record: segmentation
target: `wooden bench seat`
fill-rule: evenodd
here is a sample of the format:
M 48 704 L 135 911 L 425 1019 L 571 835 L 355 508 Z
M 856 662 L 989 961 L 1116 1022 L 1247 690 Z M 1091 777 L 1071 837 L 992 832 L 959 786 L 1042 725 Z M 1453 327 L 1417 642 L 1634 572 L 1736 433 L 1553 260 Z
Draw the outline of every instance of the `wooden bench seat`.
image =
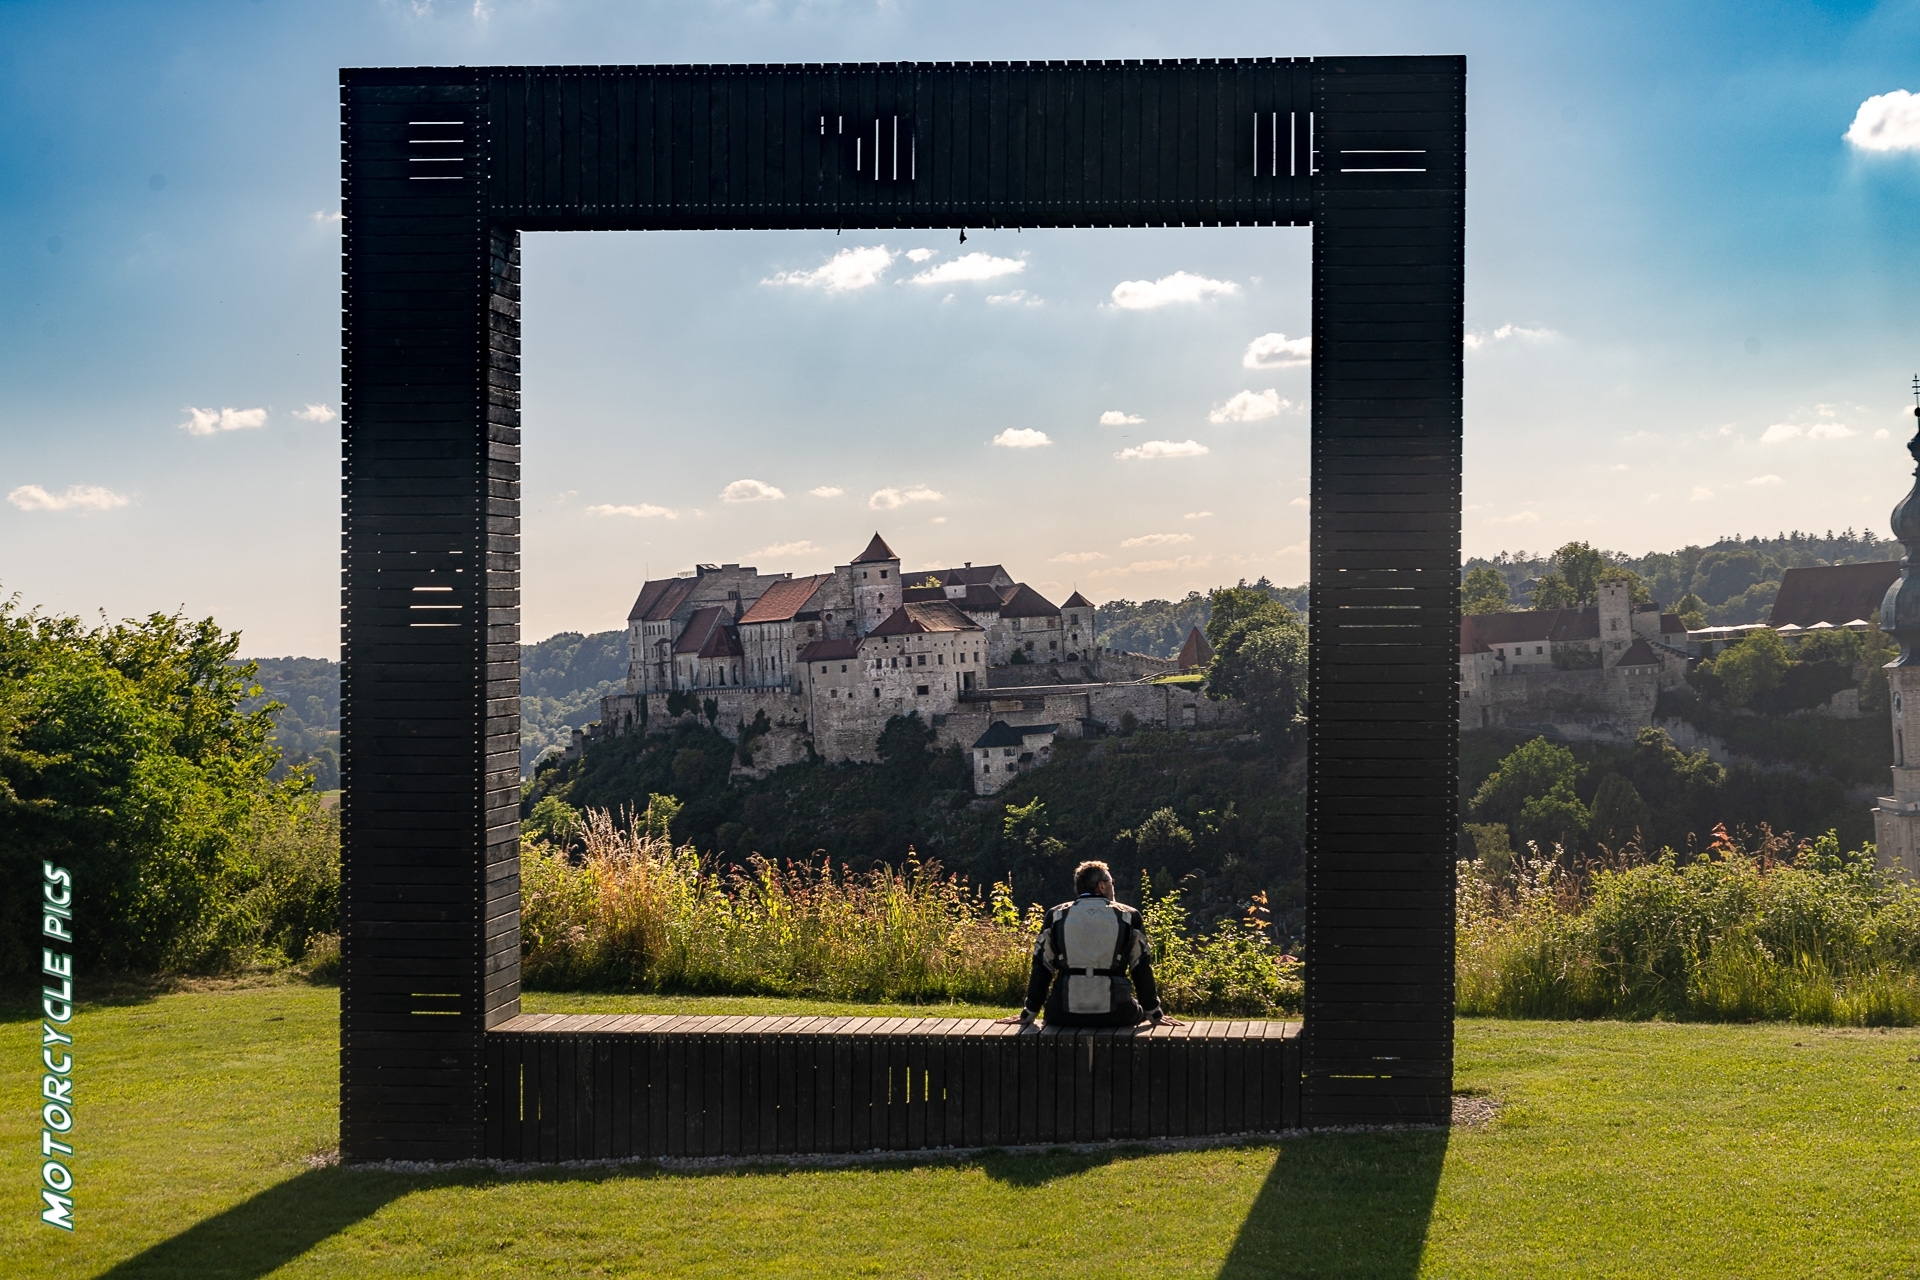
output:
M 520 1015 L 486 1033 L 486 1154 L 491 1158 L 535 1162 L 663 1156 L 729 1156 L 911 1150 L 1155 1138 L 1277 1131 L 1300 1124 L 1299 1022 L 1239 1020 L 1192 1021 L 1178 1027 L 1078 1030 L 1009 1026 L 979 1019 L 656 1015 Z

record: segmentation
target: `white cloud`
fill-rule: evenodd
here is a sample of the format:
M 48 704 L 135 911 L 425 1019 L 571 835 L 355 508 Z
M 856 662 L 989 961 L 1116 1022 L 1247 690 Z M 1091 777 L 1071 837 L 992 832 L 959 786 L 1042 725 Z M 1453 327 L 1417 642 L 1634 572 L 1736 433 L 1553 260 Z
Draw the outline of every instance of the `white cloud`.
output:
M 1289 505 L 1293 506 L 1306 507 L 1311 505 L 1310 499 L 1304 496 L 1291 499 Z
M 1195 520 L 1211 518 L 1213 514 L 1211 511 L 1201 511 L 1189 512 L 1184 514 L 1183 519 L 1190 520 Z
M 128 505 L 130 500 L 125 496 L 101 486 L 91 485 L 71 485 L 62 494 L 53 494 L 38 485 L 29 484 L 16 487 L 7 496 L 9 503 L 24 511 L 42 510 L 59 511 L 72 509 L 98 511 L 110 510 Z
M 1705 501 L 1710 500 L 1715 496 L 1713 490 L 1704 486 L 1694 486 L 1689 495 L 1691 501 Z
M 818 498 L 827 499 L 835 498 L 843 495 L 844 489 L 838 486 L 822 485 L 809 490 L 810 495 Z
M 1007 428 L 992 438 L 991 444 L 1002 447 L 1014 449 L 1030 449 L 1049 445 L 1053 443 L 1044 431 L 1024 428 Z
M 910 278 L 907 283 L 922 284 L 941 284 L 984 281 L 1022 272 L 1027 265 L 1023 260 L 998 257 L 982 252 L 973 252 L 929 268 Z
M 1808 427 L 1792 423 L 1777 423 L 1769 426 L 1761 436 L 1761 444 L 1776 444 L 1799 438 L 1818 440 L 1845 439 L 1857 433 L 1845 424 L 1825 420 Z
M 635 518 L 663 518 L 671 520 L 677 518 L 674 510 L 654 505 L 653 504 L 596 504 L 585 508 L 587 514 L 601 517 L 616 516 Z
M 329 405 L 308 403 L 303 409 L 293 411 L 292 416 L 303 421 L 322 423 L 334 421 L 337 415 Z
M 1291 407 L 1291 402 L 1280 397 L 1276 389 L 1270 388 L 1262 392 L 1246 390 L 1237 393 L 1222 405 L 1216 407 L 1209 413 L 1209 421 L 1216 424 L 1232 422 L 1251 422 L 1277 416 L 1285 409 Z
M 1546 328 L 1529 328 L 1505 323 L 1489 333 L 1470 332 L 1465 335 L 1463 344 L 1466 350 L 1476 350 L 1492 342 L 1500 342 L 1515 338 L 1530 342 L 1546 341 L 1559 336 L 1556 331 Z
M 842 249 L 822 266 L 809 271 L 784 271 L 762 280 L 763 284 L 820 288 L 830 291 L 847 291 L 874 285 L 893 263 L 896 253 L 883 245 Z
M 1043 299 L 1030 295 L 1024 290 L 1014 290 L 1006 294 L 987 296 L 985 300 L 990 305 L 1015 305 L 1029 307 L 1037 307 L 1043 305 Z
M 267 414 L 264 408 L 238 410 L 228 407 L 217 410 L 187 406 L 188 419 L 178 425 L 192 435 L 203 436 L 224 432 L 262 427 L 266 423 Z
M 818 554 L 820 550 L 811 540 L 773 544 L 753 553 L 756 557 L 765 557 L 782 558 L 805 555 Z
M 1145 546 L 1165 545 L 1186 543 L 1194 540 L 1194 535 L 1186 533 L 1154 533 L 1134 537 L 1123 540 L 1120 545 L 1124 548 L 1133 548 Z
M 1142 445 L 1125 449 L 1117 453 L 1115 457 L 1122 460 L 1146 460 L 1203 456 L 1209 452 L 1208 447 L 1191 439 L 1178 442 L 1159 440 L 1146 442 Z
M 1124 281 L 1114 287 L 1111 296 L 1113 306 L 1120 309 L 1154 309 L 1171 304 L 1199 302 L 1214 296 L 1227 296 L 1239 292 L 1239 287 L 1235 282 L 1214 280 L 1184 271 L 1177 272 L 1154 281 L 1137 280 Z
M 1782 478 L 1775 474 L 1766 474 L 1752 477 L 1746 483 L 1751 486 L 1769 486 L 1783 484 Z
M 1251 340 L 1243 356 L 1243 367 L 1254 369 L 1292 367 L 1309 363 L 1311 358 L 1311 337 L 1288 339 L 1284 333 L 1271 332 Z
M 1214 558 L 1210 555 L 1197 557 L 1185 555 L 1174 558 L 1154 560 L 1136 561 L 1127 565 L 1095 571 L 1091 576 L 1095 578 L 1116 577 L 1147 573 L 1156 573 L 1206 568 Z
M 935 525 L 939 525 L 948 523 L 948 517 L 944 516 L 939 516 L 931 519 L 928 523 Z
M 943 500 L 944 495 L 928 486 L 920 485 L 904 489 L 890 487 L 877 490 L 869 498 L 869 508 L 876 510 L 893 510 L 914 502 Z
M 330 213 L 323 211 L 315 211 L 311 216 L 314 221 L 322 225 L 343 222 L 343 214 L 338 211 Z
M 1050 561 L 1056 563 L 1085 563 L 1106 558 L 1104 554 L 1096 551 L 1062 553 L 1051 557 Z
M 1521 511 L 1508 516 L 1490 518 L 1484 523 L 1491 524 L 1510 524 L 1533 523 L 1539 520 L 1538 513 L 1531 511 Z
M 743 503 L 784 499 L 785 495 L 781 489 L 756 479 L 739 479 L 727 485 L 719 494 L 722 501 L 730 503 Z
M 1887 429 L 1883 428 L 1875 431 L 1873 439 L 1884 440 L 1890 438 L 1890 433 Z
M 1101 425 L 1108 426 L 1133 425 L 1143 423 L 1145 419 L 1138 415 L 1129 414 L 1118 410 L 1109 410 L 1102 413 L 1099 420 Z
M 1859 150 L 1882 153 L 1920 150 L 1920 96 L 1897 89 L 1887 93 L 1871 96 L 1861 103 L 1853 120 L 1843 136 L 1844 140 Z
M 938 250 L 922 247 L 907 251 L 906 255 L 911 262 L 920 263 L 938 255 Z

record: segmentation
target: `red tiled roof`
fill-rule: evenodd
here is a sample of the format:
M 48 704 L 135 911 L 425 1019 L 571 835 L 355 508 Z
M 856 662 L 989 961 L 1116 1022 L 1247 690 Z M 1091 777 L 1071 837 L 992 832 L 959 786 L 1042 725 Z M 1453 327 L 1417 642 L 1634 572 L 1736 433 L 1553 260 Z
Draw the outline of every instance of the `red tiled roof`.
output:
M 818 574 L 776 582 L 739 618 L 739 625 L 784 621 L 789 621 L 803 609 L 830 575 Z
M 669 616 L 686 598 L 698 581 L 693 577 L 646 581 L 628 616 L 628 622 L 644 620 L 659 621 Z
M 719 606 L 709 606 L 698 610 L 692 615 L 674 644 L 674 653 L 679 654 L 684 653 L 701 654 L 711 631 L 723 621 L 725 610 Z
M 870 636 L 887 637 L 896 635 L 983 630 L 980 626 L 953 604 L 944 600 L 904 604 L 898 607 L 880 624 L 870 632 Z
M 1191 670 L 1209 664 L 1215 656 L 1214 649 L 1198 627 L 1191 628 L 1178 657 L 1179 669 L 1183 671 Z
M 851 562 L 855 564 L 895 561 L 899 559 L 877 531 L 865 550 Z
M 1002 617 L 1037 617 L 1058 616 L 1060 610 L 1024 583 L 1017 583 L 1001 592 L 1003 602 L 999 612 Z
M 1616 666 L 1627 666 L 1661 665 L 1662 660 L 1652 649 L 1644 637 L 1638 637 L 1622 656 Z
M 1767 624 L 1776 628 L 1790 624 L 1805 627 L 1824 621 L 1838 626 L 1871 616 L 1900 572 L 1899 560 L 1790 568 L 1784 572 Z
M 720 625 L 711 629 L 697 656 L 701 658 L 727 658 L 744 656 L 735 627 Z
M 1583 609 L 1535 610 L 1469 615 L 1480 640 L 1489 645 L 1539 641 L 1560 642 L 1599 638 L 1598 608 L 1589 606 Z
M 803 648 L 798 656 L 802 663 L 818 661 L 853 659 L 857 656 L 857 641 L 850 638 L 835 638 L 814 641 Z

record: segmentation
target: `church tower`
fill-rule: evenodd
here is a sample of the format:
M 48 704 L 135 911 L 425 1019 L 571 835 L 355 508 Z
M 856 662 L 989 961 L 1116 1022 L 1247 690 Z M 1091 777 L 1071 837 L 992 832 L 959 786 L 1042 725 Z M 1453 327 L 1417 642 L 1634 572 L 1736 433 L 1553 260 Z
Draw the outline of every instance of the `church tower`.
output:
M 877 531 L 867 547 L 850 565 L 856 630 L 858 636 L 864 637 L 889 616 L 903 603 L 899 559 Z
M 1920 578 L 1914 577 L 1920 554 L 1920 432 L 1907 446 L 1916 463 L 1916 485 L 1891 514 L 1892 531 L 1905 550 L 1900 578 L 1889 588 L 1880 609 L 1880 627 L 1900 642 L 1900 656 L 1887 667 L 1894 750 L 1893 795 L 1880 798 L 1874 814 L 1877 861 L 1882 870 L 1897 870 L 1911 880 L 1920 881 Z M 1915 378 L 1916 418 L 1920 418 L 1920 379 Z

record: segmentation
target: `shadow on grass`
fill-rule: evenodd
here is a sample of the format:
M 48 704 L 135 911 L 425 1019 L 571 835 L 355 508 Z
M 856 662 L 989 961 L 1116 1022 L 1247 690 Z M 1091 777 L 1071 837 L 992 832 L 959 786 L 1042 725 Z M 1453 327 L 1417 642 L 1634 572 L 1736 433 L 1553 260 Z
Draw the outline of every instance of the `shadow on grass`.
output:
M 426 1180 L 418 1176 L 373 1174 L 332 1168 L 309 1172 L 276 1185 L 153 1246 L 102 1273 L 102 1277 L 217 1277 L 250 1278 L 264 1276 L 292 1261 L 331 1236 L 376 1213 L 388 1203 L 420 1188 Z
M 1364 1277 L 1368 1280 L 1392 1280 L 1417 1276 L 1448 1141 L 1446 1130 L 1380 1134 L 1323 1134 L 1283 1143 L 1271 1172 L 1246 1217 L 1219 1274 L 1222 1280 L 1250 1277 Z

